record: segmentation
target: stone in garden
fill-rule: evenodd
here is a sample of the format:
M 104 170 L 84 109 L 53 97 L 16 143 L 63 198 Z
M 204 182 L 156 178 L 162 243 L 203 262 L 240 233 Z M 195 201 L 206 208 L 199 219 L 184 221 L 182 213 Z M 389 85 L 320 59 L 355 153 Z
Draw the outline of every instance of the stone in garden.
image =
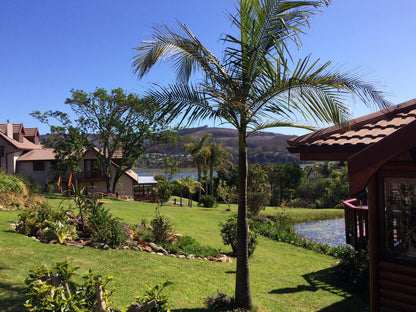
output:
M 188 254 L 190 255 L 186 256 L 187 259 L 193 259 L 196 257 L 192 254 Z

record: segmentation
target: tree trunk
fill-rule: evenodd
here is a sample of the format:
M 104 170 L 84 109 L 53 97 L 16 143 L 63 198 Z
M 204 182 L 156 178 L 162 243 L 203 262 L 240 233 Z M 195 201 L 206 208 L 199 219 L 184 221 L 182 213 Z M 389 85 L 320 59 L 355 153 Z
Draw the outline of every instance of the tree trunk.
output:
M 248 249 L 248 232 L 247 209 L 247 181 L 248 177 L 247 172 L 248 168 L 247 151 L 247 131 L 245 127 L 239 129 L 239 149 L 238 172 L 238 181 L 239 191 L 238 208 L 237 231 L 237 260 L 236 275 L 235 298 L 237 305 L 242 308 L 251 309 L 252 307 L 252 301 L 249 274 Z
M 198 164 L 197 166 L 197 181 L 200 182 L 201 182 L 201 176 L 202 170 L 200 166 Z M 198 189 L 198 203 L 200 199 L 200 198 L 202 194 L 202 190 L 200 189 Z
M 210 166 L 210 183 L 211 191 L 210 189 L 211 196 L 214 196 L 214 190 L 213 175 L 213 166 Z

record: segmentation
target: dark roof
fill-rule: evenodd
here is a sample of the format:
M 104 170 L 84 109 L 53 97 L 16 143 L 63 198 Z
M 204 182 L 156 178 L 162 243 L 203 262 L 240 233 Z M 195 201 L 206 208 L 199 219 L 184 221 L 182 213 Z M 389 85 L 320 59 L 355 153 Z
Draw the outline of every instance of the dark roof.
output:
M 346 160 L 352 155 L 392 134 L 398 130 L 416 120 L 416 99 L 396 105 L 365 116 L 350 120 L 345 130 L 337 126 L 334 126 L 313 132 L 309 134 L 292 139 L 288 141 L 290 146 L 288 150 L 293 153 L 300 153 L 301 160 Z

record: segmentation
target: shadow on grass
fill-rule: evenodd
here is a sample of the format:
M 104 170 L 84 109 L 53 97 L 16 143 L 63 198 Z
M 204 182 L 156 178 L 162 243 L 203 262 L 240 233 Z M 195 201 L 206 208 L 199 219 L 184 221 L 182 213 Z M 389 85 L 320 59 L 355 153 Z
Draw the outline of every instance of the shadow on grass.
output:
M 191 309 L 172 309 L 169 311 L 174 312 L 207 312 L 211 310 L 199 308 L 193 308 L 195 309 L 189 308 Z
M 22 287 L 17 287 L 7 283 L 0 282 L 0 303 L 1 311 L 7 312 L 16 311 L 25 311 L 23 304 L 27 298 L 24 294 L 25 289 Z
M 270 291 L 269 294 L 288 294 L 306 291 L 314 292 L 321 290 L 332 293 L 343 298 L 344 299 L 340 301 L 322 309 L 318 312 L 326 312 L 357 311 L 369 311 L 369 294 L 367 289 L 357 289 L 352 285 L 345 282 L 341 279 L 339 271 L 336 267 L 332 267 L 323 270 L 306 274 L 302 276 L 309 285 L 298 285 L 297 287 L 276 289 Z

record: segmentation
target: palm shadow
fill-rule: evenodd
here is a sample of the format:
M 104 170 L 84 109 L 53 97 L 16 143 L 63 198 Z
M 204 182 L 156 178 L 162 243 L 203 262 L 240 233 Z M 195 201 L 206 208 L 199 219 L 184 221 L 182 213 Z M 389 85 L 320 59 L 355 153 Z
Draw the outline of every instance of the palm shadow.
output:
M 318 312 L 337 312 L 357 310 L 362 311 L 369 311 L 369 294 L 368 289 L 357 289 L 351 284 L 341 279 L 337 266 L 306 274 L 302 276 L 308 284 L 306 285 L 299 285 L 295 287 L 287 288 L 274 289 L 269 292 L 271 294 L 287 294 L 301 292 L 305 291 L 314 292 L 321 290 L 334 294 L 343 298 L 342 300 L 320 310 Z

